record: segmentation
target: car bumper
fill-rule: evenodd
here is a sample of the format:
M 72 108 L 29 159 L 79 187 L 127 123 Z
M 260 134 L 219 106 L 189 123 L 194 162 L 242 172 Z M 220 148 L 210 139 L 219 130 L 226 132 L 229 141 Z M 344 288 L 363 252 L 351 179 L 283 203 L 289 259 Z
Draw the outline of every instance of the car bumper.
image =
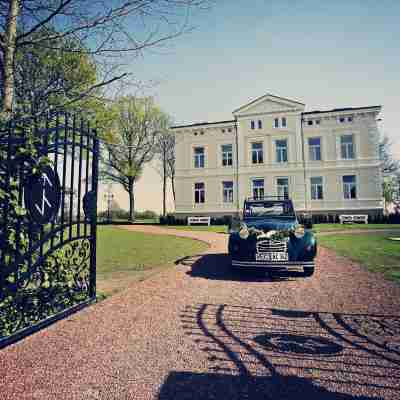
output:
M 315 261 L 294 261 L 276 262 L 254 261 L 248 261 L 236 260 L 232 259 L 232 266 L 239 268 L 255 268 L 276 269 L 285 270 L 295 268 L 315 268 Z

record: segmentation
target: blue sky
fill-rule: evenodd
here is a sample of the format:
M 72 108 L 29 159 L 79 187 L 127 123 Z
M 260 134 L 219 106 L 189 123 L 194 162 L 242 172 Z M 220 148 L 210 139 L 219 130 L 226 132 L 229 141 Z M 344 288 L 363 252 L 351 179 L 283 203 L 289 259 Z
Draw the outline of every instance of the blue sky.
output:
M 398 127 L 400 100 L 400 1 L 338 0 L 333 2 L 308 0 L 235 1 L 223 0 L 217 2 L 211 10 L 195 12 L 189 21 L 197 28 L 189 34 L 183 35 L 168 46 L 147 51 L 142 58 L 133 60 L 128 69 L 140 81 L 155 81 L 159 83 L 148 93 L 155 95 L 162 108 L 173 116 L 177 123 L 230 119 L 234 109 L 267 92 L 305 102 L 307 110 L 352 106 L 383 105 L 381 128 L 396 142 L 396 153 L 400 155 L 400 134 Z M 158 190 L 159 184 L 157 175 L 149 166 L 139 183 L 138 207 L 143 208 L 140 192 Z

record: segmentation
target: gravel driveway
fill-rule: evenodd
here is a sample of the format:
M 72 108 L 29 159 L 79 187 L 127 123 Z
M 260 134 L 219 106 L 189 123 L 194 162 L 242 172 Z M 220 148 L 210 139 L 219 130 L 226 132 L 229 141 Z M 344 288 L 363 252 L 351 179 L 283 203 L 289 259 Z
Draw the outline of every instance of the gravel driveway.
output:
M 211 244 L 206 254 L 181 260 L 174 269 L 167 270 L 129 289 L 27 338 L 21 342 L 0 351 L 0 399 L 188 399 L 400 399 L 400 287 L 362 269 L 357 265 L 324 249 L 319 250 L 316 275 L 306 279 L 293 275 L 271 280 L 263 275 L 234 274 L 229 269 L 229 261 L 225 253 L 227 236 L 215 233 L 165 230 L 158 227 L 135 226 L 130 229 L 198 238 Z

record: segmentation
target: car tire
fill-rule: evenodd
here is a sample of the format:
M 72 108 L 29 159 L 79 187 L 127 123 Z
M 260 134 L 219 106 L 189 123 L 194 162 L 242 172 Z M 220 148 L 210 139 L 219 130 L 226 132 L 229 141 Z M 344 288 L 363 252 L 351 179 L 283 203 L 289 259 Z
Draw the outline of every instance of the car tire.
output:
M 307 277 L 311 277 L 314 273 L 314 267 L 304 267 L 303 270 L 304 272 L 304 276 Z

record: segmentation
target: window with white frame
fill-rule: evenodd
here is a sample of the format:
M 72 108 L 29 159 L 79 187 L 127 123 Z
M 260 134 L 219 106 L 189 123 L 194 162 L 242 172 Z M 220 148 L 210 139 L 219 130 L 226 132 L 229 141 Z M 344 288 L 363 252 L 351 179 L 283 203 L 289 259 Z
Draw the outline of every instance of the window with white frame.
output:
M 204 168 L 205 162 L 205 152 L 204 147 L 195 147 L 194 150 L 194 167 L 197 168 Z
M 225 181 L 222 183 L 223 187 L 223 202 L 226 203 L 233 203 L 233 181 Z
M 274 124 L 273 127 L 275 128 L 279 128 L 279 118 L 275 118 L 274 120 Z
M 309 154 L 309 159 L 312 161 L 320 161 L 321 159 L 321 138 L 317 137 L 313 137 L 315 138 L 308 138 Z
M 353 135 L 344 135 L 340 137 L 341 154 L 341 158 L 344 159 L 353 159 L 355 158 L 354 151 L 354 139 Z
M 347 175 L 342 177 L 343 183 L 343 191 L 344 199 L 356 199 L 357 197 L 357 193 L 356 176 L 354 175 Z
M 276 161 L 280 163 L 289 161 L 288 160 L 287 147 L 287 140 L 286 139 L 282 140 L 276 140 L 275 144 L 276 146 Z
M 194 199 L 196 204 L 205 203 L 205 185 L 203 182 L 199 182 L 194 184 Z
M 286 126 L 287 128 L 287 121 L 286 117 L 282 117 L 281 122 L 281 127 L 285 128 Z
M 323 198 L 323 178 L 321 177 L 311 177 L 310 179 L 311 193 L 311 199 L 314 200 L 322 200 Z
M 222 166 L 232 166 L 233 162 L 232 144 L 226 144 L 228 145 L 223 145 L 221 146 L 222 154 Z
M 263 143 L 261 142 L 253 142 L 251 145 L 251 149 L 252 163 L 254 164 L 258 164 L 263 163 Z
M 289 179 L 286 177 L 280 177 L 276 179 L 277 185 L 277 195 L 282 199 L 288 199 L 289 197 Z
M 260 120 L 258 120 L 258 129 L 262 129 L 262 121 Z
M 263 199 L 264 195 L 264 179 L 257 178 L 259 179 L 253 179 L 252 182 L 252 188 L 253 198 L 257 200 L 262 199 Z
M 251 129 L 254 130 L 255 128 L 255 121 L 253 120 L 251 120 L 250 125 L 251 125 Z

